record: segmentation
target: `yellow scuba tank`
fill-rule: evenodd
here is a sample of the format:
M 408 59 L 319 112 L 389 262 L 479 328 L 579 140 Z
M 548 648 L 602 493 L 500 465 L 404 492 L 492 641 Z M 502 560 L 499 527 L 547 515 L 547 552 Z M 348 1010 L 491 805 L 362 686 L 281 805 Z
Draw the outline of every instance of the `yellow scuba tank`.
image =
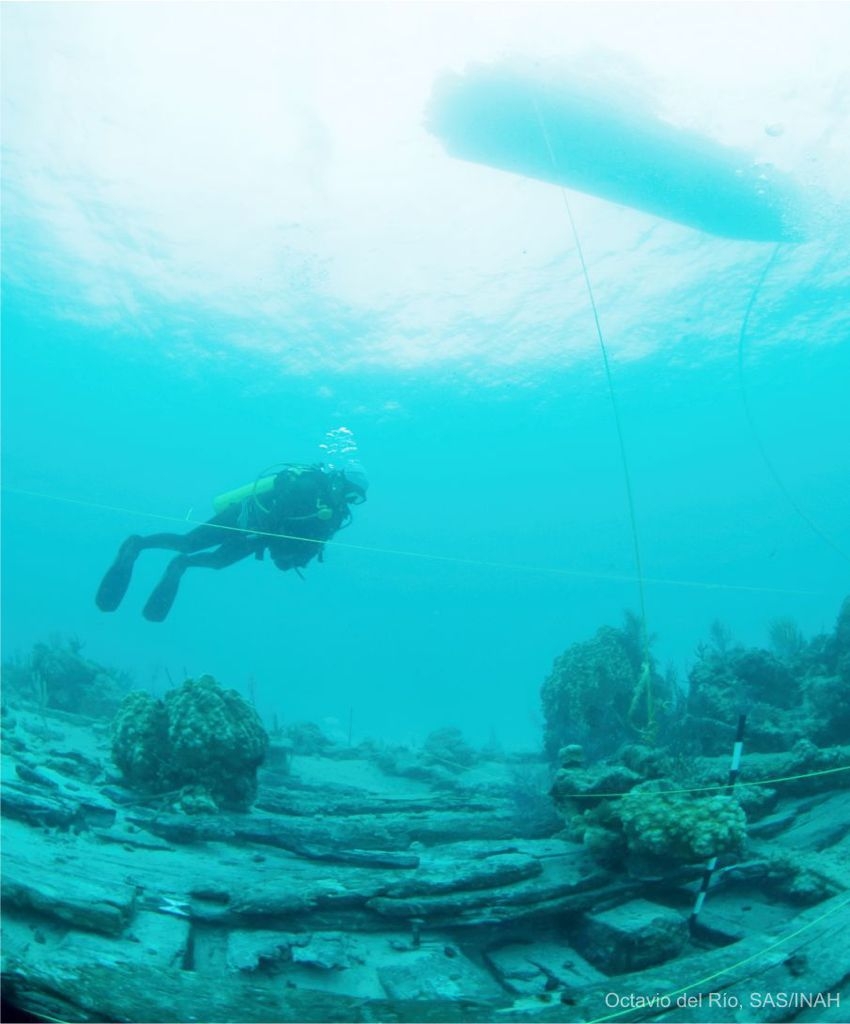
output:
M 218 496 L 213 500 L 213 508 L 216 513 L 220 513 L 232 505 L 239 503 L 250 497 L 255 497 L 273 490 L 276 474 L 272 474 L 258 479 L 251 483 L 247 484 Z

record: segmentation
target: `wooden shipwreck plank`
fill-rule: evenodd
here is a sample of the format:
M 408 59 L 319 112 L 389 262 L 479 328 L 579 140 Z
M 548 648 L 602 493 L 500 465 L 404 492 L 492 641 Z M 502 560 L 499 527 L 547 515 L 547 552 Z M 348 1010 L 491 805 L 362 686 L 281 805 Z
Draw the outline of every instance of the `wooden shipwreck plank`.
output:
M 78 929 L 117 935 L 126 927 L 134 912 L 136 892 L 132 886 L 122 883 L 106 884 L 77 870 L 70 877 L 66 874 L 50 874 L 17 858 L 5 856 L 0 891 L 5 905 L 21 910 L 28 910 L 64 921 Z
M 24 966 L 11 963 L 2 978 L 4 994 L 21 1008 L 67 1022 L 88 1022 L 131 1019 L 152 1022 L 203 1020 L 211 1023 L 239 1021 L 248 1024 L 265 1024 L 390 1021 L 399 1022 L 472 1022 L 493 1020 L 495 1005 L 468 999 L 398 1000 L 372 1000 L 310 989 L 291 989 L 272 980 L 248 981 L 239 975 L 218 975 L 214 981 L 208 975 L 174 969 L 138 968 L 122 973 L 118 984 L 114 966 L 86 964 L 73 969 L 64 961 L 60 972 L 51 969 L 50 964 L 33 960 Z
M 561 994 L 561 1004 L 543 1008 L 511 1008 L 498 1014 L 499 1021 L 552 1022 L 564 1020 L 565 1005 L 572 1020 L 650 1021 L 683 1024 L 745 1019 L 749 1024 L 794 1019 L 802 1005 L 800 997 L 837 995 L 846 978 L 850 961 L 850 893 L 846 892 L 790 918 L 783 928 L 767 933 L 754 934 L 732 945 L 684 956 L 653 969 L 610 977 L 603 983 Z M 652 1000 L 647 1005 L 629 1006 L 631 996 Z M 777 1006 L 777 999 L 787 996 L 793 1001 L 785 1007 Z

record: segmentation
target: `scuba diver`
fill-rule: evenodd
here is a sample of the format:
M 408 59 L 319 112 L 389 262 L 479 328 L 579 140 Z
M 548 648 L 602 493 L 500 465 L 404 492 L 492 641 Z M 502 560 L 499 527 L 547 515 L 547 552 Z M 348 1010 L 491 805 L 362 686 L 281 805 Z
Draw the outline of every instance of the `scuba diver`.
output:
M 135 561 L 142 550 L 161 549 L 180 552 L 171 562 L 143 608 L 143 616 L 153 623 L 165 620 L 172 606 L 184 571 L 192 567 L 222 569 L 252 555 L 261 561 L 267 549 L 277 569 L 298 571 L 315 558 L 322 562 L 324 543 L 352 520 L 349 506 L 364 503 L 369 483 L 358 463 L 350 462 L 342 469 L 332 466 L 287 464 L 279 471 L 214 499 L 215 517 L 186 534 L 166 533 L 128 537 L 121 546 L 115 560 L 103 578 L 96 594 L 96 604 L 102 611 L 111 612 L 118 608 L 129 586 Z

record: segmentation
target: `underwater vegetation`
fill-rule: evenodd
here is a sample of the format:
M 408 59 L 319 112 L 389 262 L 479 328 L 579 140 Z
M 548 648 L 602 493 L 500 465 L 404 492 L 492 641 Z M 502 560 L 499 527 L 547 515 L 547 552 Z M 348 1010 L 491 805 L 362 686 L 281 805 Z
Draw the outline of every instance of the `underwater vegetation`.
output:
M 819 635 L 806 642 L 797 627 L 786 620 L 770 625 L 772 651 L 727 644 L 702 645 L 697 652 L 697 660 L 690 673 L 684 717 L 678 725 L 679 735 L 696 754 L 722 754 L 728 747 L 729 726 L 743 709 L 748 712 L 747 748 L 766 752 L 787 750 L 802 738 L 823 746 L 846 743 L 850 734 L 850 701 L 846 700 L 850 681 L 850 597 L 842 603 L 833 633 Z
M 112 725 L 112 757 L 129 786 L 146 794 L 164 794 L 189 788 L 190 792 L 181 794 L 182 809 L 189 811 L 247 810 L 255 800 L 257 789 L 257 770 L 264 760 L 268 744 L 268 737 L 256 712 L 236 691 L 223 689 L 212 676 L 205 675 L 196 680 L 189 679 L 159 700 L 139 691 L 129 694 L 122 703 Z
M 544 745 L 546 753 L 554 759 L 561 747 L 578 743 L 590 756 L 599 757 L 611 754 L 626 742 L 634 742 L 643 730 L 658 723 L 648 721 L 645 686 L 641 678 L 642 652 L 639 620 L 627 612 L 623 628 L 601 626 L 592 639 L 573 644 L 558 657 L 541 690 L 544 719 Z M 660 676 L 651 662 L 648 681 L 652 692 L 653 719 L 660 708 L 662 715 L 672 696 L 671 683 Z
M 679 757 L 671 747 L 651 748 L 638 744 L 623 747 L 615 758 L 583 766 L 569 751 L 555 774 L 550 793 L 566 824 L 564 834 L 579 842 L 600 867 L 626 877 L 671 878 L 679 871 L 715 856 L 733 864 L 745 851 L 752 858 L 759 839 L 785 827 L 784 816 L 777 811 L 783 797 L 793 794 L 816 794 L 840 785 L 850 751 L 848 744 L 823 749 L 808 741 L 800 741 L 784 753 L 745 753 L 743 773 L 747 782 L 727 789 L 729 757 Z M 839 891 L 834 865 L 812 861 L 787 850 L 775 858 L 763 849 L 758 853 L 773 896 L 795 902 L 812 904 Z M 847 829 L 846 822 L 835 823 L 833 831 L 840 837 Z
M 332 744 L 332 740 L 325 734 L 317 723 L 306 721 L 293 722 L 284 727 L 277 724 L 276 719 L 271 735 L 280 741 L 285 742 L 292 753 L 304 755 L 323 754 Z
M 455 727 L 444 727 L 432 731 L 425 739 L 423 746 L 423 754 L 427 762 L 433 762 L 446 767 L 454 771 L 461 771 L 473 764 L 476 759 L 476 753 L 463 737 L 461 730 Z
M 834 988 L 846 974 L 846 952 L 833 936 L 847 930 L 850 822 L 846 781 L 850 757 L 845 711 L 850 649 L 850 599 L 831 633 L 806 640 L 793 623 L 770 629 L 770 650 L 742 647 L 719 625 L 697 653 L 687 694 L 645 664 L 646 650 L 635 616 L 565 650 L 544 686 L 550 745 L 567 739 L 556 751 L 505 752 L 492 742 L 479 750 L 450 724 L 432 731 L 415 748 L 325 733 L 317 723 L 273 719 L 268 737 L 251 703 L 206 675 L 188 679 L 161 697 L 130 691 L 116 709 L 93 717 L 42 707 L 28 670 L 46 664 L 43 650 L 9 668 L 17 687 L 0 717 L 4 748 L 4 983 L 27 1004 L 33 991 L 57 1019 L 79 1019 L 78 1006 L 97 1007 L 98 1019 L 242 1019 L 244 1005 L 262 1000 L 261 1020 L 526 1020 L 529 997 L 541 1020 L 594 1020 L 622 974 L 637 971 L 646 990 L 684 992 L 697 976 L 750 986 L 756 956 L 771 957 L 766 987 Z M 730 784 L 730 753 L 737 725 L 725 715 L 744 710 L 767 750 L 745 747 L 739 781 Z M 78 645 L 48 644 L 70 680 L 86 679 Z M 697 931 L 692 907 L 713 857 L 713 880 Z M 655 729 L 643 717 L 648 678 L 655 701 Z M 813 941 L 824 947 L 815 964 L 802 962 Z M 779 964 L 773 928 L 787 945 Z M 807 730 L 788 747 L 770 746 Z M 52 674 L 57 693 L 71 684 Z
M 774 620 L 769 629 L 772 650 L 735 645 L 728 631 L 717 622 L 712 626 L 710 643 L 700 644 L 684 691 L 668 676 L 663 677 L 650 665 L 654 736 L 692 755 L 722 755 L 730 749 L 730 729 L 743 711 L 747 714 L 747 749 L 762 752 L 782 752 L 803 739 L 825 746 L 847 742 L 850 731 L 850 702 L 845 698 L 850 686 L 850 597 L 843 602 L 833 632 L 806 639 L 792 620 Z M 563 761 L 563 748 L 577 743 L 590 760 L 612 755 L 626 744 L 649 739 L 644 689 L 640 683 L 641 651 L 637 618 L 627 613 L 624 627 L 601 626 L 591 639 L 570 645 L 556 660 L 540 691 L 545 722 L 544 747 L 550 759 Z
M 844 600 L 833 632 L 806 641 L 792 622 L 770 630 L 775 652 L 733 644 L 727 630 L 714 625 L 711 644 L 701 645 L 688 679 L 689 691 L 663 705 L 662 743 L 635 742 L 628 712 L 636 678 L 633 631 L 601 628 L 592 640 L 573 645 L 558 659 L 541 692 L 547 719 L 546 747 L 549 757 L 560 740 L 572 740 L 558 749 L 551 793 L 571 832 L 601 865 L 618 871 L 663 873 L 681 865 L 742 852 L 750 825 L 770 814 L 778 798 L 776 789 L 760 783 L 783 778 L 785 787 L 817 792 L 820 774 L 843 769 L 850 732 L 850 599 Z M 748 784 L 723 792 L 738 715 L 747 714 L 745 765 Z M 796 883 L 788 898 L 800 899 L 805 887 Z M 588 755 L 576 739 L 589 736 Z
M 52 709 L 96 717 L 113 715 L 132 684 L 132 679 L 128 673 L 101 665 L 81 655 L 83 643 L 75 638 L 63 639 L 57 636 L 45 642 L 35 644 L 28 658 L 9 659 L 3 663 L 3 687 L 7 697 L 30 702 L 44 709 Z

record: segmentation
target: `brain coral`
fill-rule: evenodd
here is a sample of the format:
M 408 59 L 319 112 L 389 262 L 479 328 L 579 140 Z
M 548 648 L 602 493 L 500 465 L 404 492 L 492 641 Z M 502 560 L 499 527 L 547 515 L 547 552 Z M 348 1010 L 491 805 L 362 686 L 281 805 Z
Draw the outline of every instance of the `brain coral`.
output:
M 256 795 L 256 770 L 263 761 L 268 744 L 268 738 L 255 711 L 236 691 L 223 689 L 211 676 L 205 675 L 196 680 L 190 679 L 158 701 L 143 693 L 132 693 L 124 700 L 113 723 L 112 755 L 130 786 L 152 792 L 166 792 L 188 786 L 202 787 L 219 807 L 238 809 L 248 808 Z
M 163 703 L 142 692 L 132 692 L 123 699 L 112 725 L 112 752 L 113 760 L 130 786 L 143 789 L 164 789 L 160 779 L 163 763 L 162 759 L 167 750 L 167 718 Z
M 543 684 L 541 695 L 545 721 L 545 748 L 550 757 L 555 757 L 560 747 L 578 742 L 593 754 L 607 754 L 618 748 L 630 736 L 629 713 L 639 676 L 633 652 L 623 631 L 610 627 L 601 627 L 591 640 L 574 644 L 555 660 L 552 671 Z
M 671 795 L 639 788 L 622 797 L 616 809 L 631 852 L 679 862 L 691 862 L 740 850 L 746 837 L 746 817 L 739 804 L 730 796 L 720 795 L 696 799 L 681 795 Z

